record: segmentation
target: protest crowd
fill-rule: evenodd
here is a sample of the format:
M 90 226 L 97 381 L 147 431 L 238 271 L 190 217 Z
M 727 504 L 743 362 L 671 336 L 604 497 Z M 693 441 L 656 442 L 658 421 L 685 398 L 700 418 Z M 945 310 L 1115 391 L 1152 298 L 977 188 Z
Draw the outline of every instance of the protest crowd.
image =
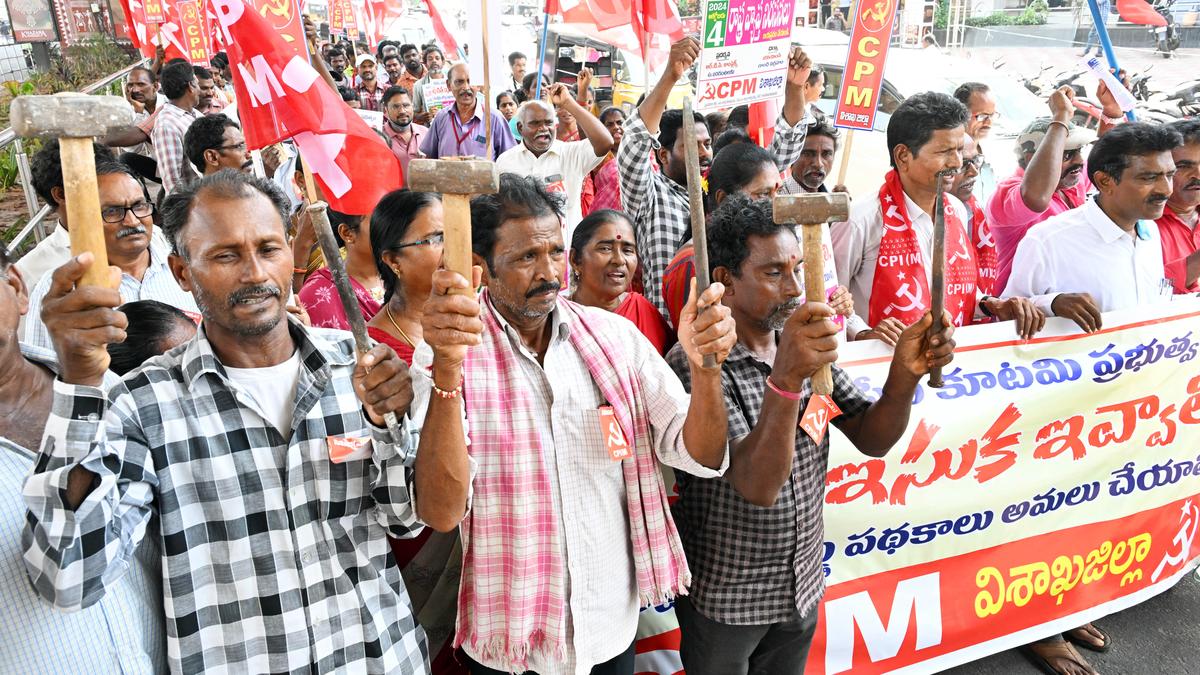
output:
M 463 57 L 437 44 L 327 42 L 307 23 L 313 97 L 350 115 L 344 134 L 377 119 L 346 164 L 301 135 L 257 146 L 264 88 L 243 83 L 248 51 L 229 45 L 204 67 L 164 54 L 130 73 L 124 88 L 135 122 L 93 142 L 107 270 L 89 253 L 72 256 L 61 147 L 49 140 L 32 160 L 33 186 L 59 219 L 56 231 L 16 261 L 0 248 L 0 492 L 6 506 L 0 538 L 0 624 L 19 627 L 0 649 L 0 672 L 634 673 L 642 609 L 673 604 L 681 666 L 690 675 L 803 673 L 825 588 L 822 515 L 830 437 L 798 426 L 814 399 L 813 378 L 828 371 L 838 415 L 829 422 L 865 457 L 883 457 L 903 437 L 920 381 L 954 361 L 956 327 L 1008 321 L 1012 340 L 1033 340 L 1057 316 L 1089 334 L 1104 330 L 1103 314 L 1200 293 L 1200 120 L 1161 125 L 1124 120 L 1114 94 L 1101 84 L 1102 123 L 1096 131 L 1073 125 L 1072 88 L 1056 89 L 1011 149 L 988 139 L 997 103 L 985 84 L 963 81 L 954 96 L 931 91 L 907 97 L 891 114 L 886 133 L 890 167 L 869 194 L 851 194 L 833 179 L 845 133 L 814 105 L 825 80 L 799 44 L 787 56 L 786 82 L 769 140 L 746 128 L 745 109 L 686 115 L 667 101 L 702 49 L 691 36 L 672 43 L 659 77 L 634 108 L 597 107 L 592 72 L 584 68 L 571 85 L 539 77 L 534 58 L 514 52 L 486 92 Z M 807 297 L 801 229 L 776 217 L 772 199 L 849 194 L 849 216 L 824 226 L 826 292 Z M 1122 640 L 1091 623 L 1030 640 L 1025 653 L 1048 673 L 1094 674 L 1085 656 Z M 460 193 L 411 190 L 425 162 L 453 157 L 493 163 L 499 185 L 456 209 Z M 881 393 L 869 394 L 837 362 L 839 349 L 861 340 L 887 345 L 891 364 Z M 931 313 L 935 230 L 945 228 L 945 312 Z M 331 267 L 321 247 L 313 203 L 323 199 L 343 261 Z M 452 229 L 469 218 L 471 270 L 449 269 Z M 1014 175 L 991 176 L 984 151 L 1018 156 Z M 703 204 L 694 204 L 687 173 L 704 175 Z M 361 350 L 350 331 L 360 313 L 371 343 Z M 693 243 L 693 215 L 702 214 L 706 241 Z M 108 285 L 84 283 L 96 271 Z

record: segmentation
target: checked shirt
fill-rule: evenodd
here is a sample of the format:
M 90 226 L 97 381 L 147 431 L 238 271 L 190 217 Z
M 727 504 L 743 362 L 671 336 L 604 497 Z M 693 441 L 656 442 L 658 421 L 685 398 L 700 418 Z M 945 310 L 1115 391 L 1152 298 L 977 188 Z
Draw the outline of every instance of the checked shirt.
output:
M 689 240 L 691 230 L 688 188 L 652 168 L 651 152 L 660 148 L 657 135 L 650 133 L 636 110 L 625 123 L 623 136 L 616 155 L 620 179 L 620 193 L 624 210 L 631 215 L 634 224 L 638 254 L 642 269 L 644 294 L 667 320 L 671 322 L 662 293 L 662 280 L 668 265 L 682 244 Z M 802 152 L 808 125 L 812 120 L 807 114 L 794 126 L 789 125 L 782 114 L 778 118 L 769 150 L 781 172 L 786 171 Z
M 151 361 L 122 380 L 105 399 L 100 389 L 55 381 L 55 396 L 42 450 L 22 493 L 29 512 L 23 543 L 26 566 L 36 591 L 57 607 L 70 610 L 94 605 L 125 572 L 139 543 L 149 536 L 161 551 L 169 665 L 173 672 L 282 672 L 427 673 L 429 655 L 385 535 L 412 537 L 420 530 L 410 499 L 415 438 L 406 428 L 399 439 L 369 424 L 351 386 L 356 351 L 350 333 L 304 328 L 294 322 L 289 326 L 301 358 L 291 436 L 285 440 L 261 412 L 261 408 L 227 377 L 202 329 L 193 340 Z M 70 470 L 76 461 L 97 476 L 93 490 L 74 511 L 63 502 Z M 371 452 L 335 464 L 330 460 L 327 437 L 370 438 Z
M 693 575 L 690 600 L 703 615 L 717 622 L 733 625 L 764 625 L 786 621 L 798 611 L 803 617 L 814 608 L 824 593 L 825 583 L 822 571 L 823 525 L 822 511 L 830 435 L 826 434 L 819 446 L 803 431 L 797 430 L 791 475 L 771 508 L 752 505 L 724 478 L 704 479 L 676 472 L 679 495 L 673 513 Z M 753 431 L 761 412 L 770 367 L 738 342 L 722 366 L 722 385 L 728 416 L 728 434 L 731 456 L 737 452 L 736 445 Z M 834 419 L 834 425 L 863 413 L 871 403 L 842 369 L 833 365 L 834 399 L 844 415 Z M 689 390 L 691 385 L 687 358 L 679 344 L 667 355 L 667 361 Z M 803 412 L 812 393 L 809 381 L 805 381 L 800 408 Z

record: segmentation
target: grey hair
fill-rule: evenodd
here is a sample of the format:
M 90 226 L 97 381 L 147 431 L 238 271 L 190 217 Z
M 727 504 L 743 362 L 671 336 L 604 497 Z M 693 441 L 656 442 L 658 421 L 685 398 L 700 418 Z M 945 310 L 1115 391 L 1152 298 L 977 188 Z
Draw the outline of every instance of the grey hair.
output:
M 521 104 L 517 111 L 516 118 L 521 125 L 525 126 L 528 114 L 534 107 L 539 107 L 550 114 L 552 122 L 556 125 L 558 121 L 557 115 L 554 107 L 547 102 L 539 99 L 532 99 Z

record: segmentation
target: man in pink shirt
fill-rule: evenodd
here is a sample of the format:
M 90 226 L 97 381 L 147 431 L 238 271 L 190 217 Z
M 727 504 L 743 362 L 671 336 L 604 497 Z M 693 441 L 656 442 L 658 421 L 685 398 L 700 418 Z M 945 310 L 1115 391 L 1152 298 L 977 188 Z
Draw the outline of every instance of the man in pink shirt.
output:
M 1173 191 L 1161 218 L 1156 221 L 1160 232 L 1166 277 L 1171 279 L 1176 294 L 1200 292 L 1200 120 L 1190 119 L 1171 123 L 1171 127 L 1183 136 L 1185 143 L 1172 151 L 1176 172 L 1173 178 Z

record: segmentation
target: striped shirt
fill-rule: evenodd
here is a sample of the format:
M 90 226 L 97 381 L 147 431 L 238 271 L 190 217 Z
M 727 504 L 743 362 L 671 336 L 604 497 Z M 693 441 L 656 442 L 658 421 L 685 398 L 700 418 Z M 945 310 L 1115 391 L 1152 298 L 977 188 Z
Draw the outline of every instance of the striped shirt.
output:
M 164 194 L 170 194 L 174 187 L 195 174 L 184 153 L 183 142 L 184 136 L 191 123 L 201 115 L 196 109 L 185 110 L 169 101 L 157 110 L 151 138 L 157 164 L 158 175 L 161 180 Z
M 162 241 L 158 231 L 153 231 L 149 248 L 150 263 L 140 280 L 128 274 L 122 274 L 119 289 L 122 303 L 144 300 L 155 300 L 195 315 L 199 317 L 199 310 L 191 294 L 180 287 L 168 266 L 168 244 Z M 22 342 L 45 349 L 54 350 L 53 342 L 41 317 L 42 306 L 52 282 L 52 274 L 46 273 L 30 293 L 29 306 L 25 322 L 25 331 Z
M 633 219 L 645 295 L 667 320 L 671 321 L 662 294 L 661 285 L 667 266 L 679 249 L 690 237 L 691 225 L 687 186 L 679 184 L 663 173 L 652 169 L 651 153 L 660 147 L 657 134 L 650 133 L 636 110 L 625 122 L 622 140 L 616 155 L 620 177 L 620 192 L 624 209 Z M 807 115 L 794 126 L 789 125 L 781 113 L 777 121 L 769 151 L 774 158 L 778 169 L 783 172 L 799 157 L 811 118 Z
M 60 612 L 43 602 L 30 584 L 22 559 L 21 536 L 27 519 L 20 491 L 35 462 L 35 453 L 0 436 L 0 626 L 4 626 L 4 639 L 0 641 L 0 673 L 88 673 L 122 675 L 148 675 L 166 670 L 166 635 L 163 623 L 162 592 L 157 548 L 148 541 L 138 548 L 126 574 L 97 605 L 77 613 Z M 30 361 L 56 370 L 54 353 L 21 344 L 22 355 Z
M 764 625 L 786 621 L 796 613 L 807 616 L 824 594 L 825 582 L 821 568 L 824 533 L 822 516 L 826 468 L 829 450 L 828 433 L 818 447 L 806 433 L 797 430 L 790 478 L 782 488 L 774 505 L 765 508 L 751 504 L 727 480 L 698 478 L 677 472 L 679 498 L 672 509 L 693 575 L 690 600 L 705 617 L 730 625 Z M 722 383 L 727 411 L 730 455 L 759 422 L 770 365 L 760 360 L 739 341 L 722 366 Z M 844 415 L 833 420 L 835 425 L 863 413 L 871 403 L 842 369 L 833 365 L 834 399 Z M 667 362 L 690 390 L 690 372 L 683 349 L 678 344 L 668 353 Z M 812 393 L 809 380 L 805 380 L 799 410 L 804 410 Z
M 415 439 L 406 422 L 399 438 L 368 423 L 350 380 L 357 359 L 349 333 L 305 328 L 294 321 L 288 325 L 302 362 L 294 400 L 293 421 L 287 439 L 267 420 L 262 407 L 228 377 L 204 333 L 129 374 L 105 397 L 99 389 L 57 381 L 42 451 L 23 491 L 29 518 L 24 542 L 26 567 L 38 593 L 57 607 L 73 610 L 92 606 L 113 589 L 142 540 L 156 541 L 161 551 L 169 665 L 173 672 L 349 672 L 428 673 L 425 636 L 415 620 L 386 536 L 409 538 L 421 530 L 410 500 Z M 69 472 L 76 463 L 97 475 L 94 489 L 75 510 L 64 502 Z M 332 438 L 364 440 L 359 452 L 337 464 L 328 459 Z

